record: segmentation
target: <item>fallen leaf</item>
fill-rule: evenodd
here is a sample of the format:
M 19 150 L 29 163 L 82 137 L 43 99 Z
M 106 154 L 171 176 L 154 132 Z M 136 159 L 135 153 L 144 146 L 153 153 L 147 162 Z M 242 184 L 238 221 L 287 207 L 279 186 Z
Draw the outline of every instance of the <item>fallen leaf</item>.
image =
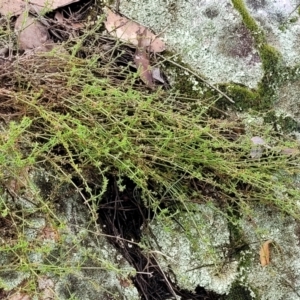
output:
M 152 75 L 153 79 L 154 79 L 162 83 L 165 83 L 165 81 L 161 75 L 160 68 L 153 68 L 152 71 Z
M 36 12 L 39 12 L 47 10 L 47 11 L 51 11 L 56 9 L 79 1 L 80 0 L 31 0 L 30 3 L 34 8 Z
M 68 19 L 64 18 L 63 14 L 61 12 L 57 11 L 56 10 L 54 17 L 54 18 L 57 22 L 58 23 L 65 26 L 69 28 L 71 28 L 75 30 L 82 29 L 84 26 L 84 24 L 80 23 L 75 23 L 71 21 Z
M 56 9 L 79 1 L 80 0 L 31 0 L 30 2 L 27 0 L 9 0 L 3 1 L 4 0 L 0 1 L 0 12 L 1 14 L 6 16 L 7 15 L 14 16 L 19 15 L 27 9 L 33 9 L 33 11 L 38 13 L 40 12 L 51 11 Z
M 12 1 L 6 0 L 8 1 L 1 1 L 0 6 L 0 12 L 1 14 L 6 16 L 7 15 L 13 16 L 21 14 L 26 8 L 26 3 L 22 0 L 16 0 Z
M 141 46 L 149 48 L 148 50 L 152 52 L 163 52 L 166 48 L 165 43 L 147 28 L 125 17 L 123 17 L 106 8 L 105 11 L 107 15 L 107 18 L 105 22 L 105 26 L 108 32 L 112 35 L 122 40 L 130 43 L 136 46 L 138 46 L 139 41 L 138 34 L 143 32 L 143 38 Z
M 300 151 L 298 150 L 300 149 L 294 148 L 285 148 L 281 150 L 282 153 L 286 155 L 298 155 Z
M 261 246 L 260 253 L 260 261 L 262 268 L 270 263 L 270 244 L 274 243 L 273 242 L 272 240 L 268 240 Z
M 31 299 L 29 295 L 24 294 L 17 292 L 19 293 L 16 293 L 8 297 L 7 300 L 29 300 Z
M 145 35 L 146 29 L 141 33 L 137 33 L 138 44 L 134 57 L 134 61 L 138 70 L 140 77 L 145 84 L 152 89 L 153 85 L 153 80 L 152 73 L 150 65 L 150 61 L 149 61 L 146 49 L 146 47 L 143 42 Z
M 255 145 L 265 145 L 265 142 L 261 137 L 255 136 L 251 138 L 252 143 Z
M 65 19 L 66 18 L 64 18 L 62 13 L 58 11 L 56 11 L 55 14 L 54 18 L 57 22 L 62 23 L 64 23 Z
M 18 34 L 18 38 L 19 48 L 22 50 L 29 50 L 38 48 L 38 50 L 43 51 L 47 51 L 51 50 L 53 42 L 50 38 L 47 28 L 41 23 L 38 20 L 24 12 L 17 18 L 15 26 L 15 30 Z
M 54 287 L 55 286 L 53 280 L 45 276 L 42 276 L 38 278 L 38 287 L 41 293 L 40 298 L 42 300 L 54 299 L 55 298 Z

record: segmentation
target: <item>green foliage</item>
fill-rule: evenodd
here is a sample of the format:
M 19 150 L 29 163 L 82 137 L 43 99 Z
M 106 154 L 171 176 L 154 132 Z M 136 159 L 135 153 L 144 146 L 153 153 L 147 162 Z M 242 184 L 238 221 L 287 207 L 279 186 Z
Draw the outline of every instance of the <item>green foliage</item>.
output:
M 84 174 L 88 168 L 93 167 L 103 179 L 110 174 L 117 174 L 121 177 L 128 177 L 141 189 L 144 198 L 148 205 L 156 202 L 156 195 L 148 188 L 151 181 L 156 190 L 182 202 L 191 200 L 193 192 L 189 187 L 191 180 L 198 180 L 217 187 L 228 202 L 233 201 L 242 206 L 242 202 L 254 199 L 270 203 L 298 217 L 296 201 L 299 193 L 293 186 L 291 178 L 285 174 L 294 174 L 297 164 L 281 153 L 286 141 L 280 140 L 271 132 L 264 133 L 262 128 L 254 129 L 246 135 L 234 133 L 233 128 L 239 126 L 233 122 L 222 120 L 214 120 L 207 118 L 207 105 L 203 107 L 204 99 L 184 99 L 159 89 L 151 94 L 137 89 L 127 81 L 125 85 L 115 83 L 112 79 L 94 76 L 105 72 L 105 66 L 101 68 L 89 60 L 81 61 L 76 58 L 50 56 L 38 58 L 39 62 L 46 59 L 53 66 L 64 64 L 64 79 L 59 73 L 48 74 L 49 82 L 60 79 L 62 94 L 48 104 L 42 99 L 51 99 L 53 91 L 41 91 L 34 78 L 26 78 L 33 91 L 28 95 L 22 91 L 16 92 L 15 96 L 27 112 L 28 116 L 21 118 L 20 123 L 12 123 L 10 128 L 6 131 L 7 139 L 2 139 L 1 148 L 1 160 L 7 162 L 12 161 L 19 168 L 43 161 L 55 166 L 57 170 L 62 169 L 62 165 L 68 162 L 74 173 L 89 187 Z M 250 159 L 251 134 L 260 136 L 271 142 L 271 149 L 265 149 L 265 155 L 260 159 Z M 232 97 L 238 101 L 256 100 L 257 95 L 242 87 L 234 86 L 231 90 Z M 63 155 L 58 155 L 55 150 L 59 147 L 63 149 Z M 243 189 L 244 185 L 252 186 L 246 193 Z M 16 74 L 18 80 L 27 74 Z M 33 96 L 39 92 L 39 99 Z M 20 146 L 19 139 L 22 134 L 22 142 Z M 230 134 L 237 138 L 229 139 Z M 289 205 L 285 205 L 288 198 Z
M 263 44 L 260 48 L 260 55 L 263 65 L 263 67 L 266 73 L 277 74 L 278 72 L 278 67 L 280 63 L 281 59 L 281 56 L 279 52 L 273 47 L 267 44 Z
M 264 118 L 265 122 L 272 124 L 277 130 L 280 130 L 287 133 L 292 132 L 299 130 L 300 126 L 300 124 L 297 122 L 292 118 L 288 116 L 281 116 L 283 115 L 278 116 L 277 117 L 274 111 L 269 111 L 269 112 L 265 114 Z
M 118 176 L 118 188 L 124 188 L 122 178 L 129 178 L 136 184 L 146 205 L 156 214 L 157 218 L 165 221 L 165 231 L 171 230 L 173 218 L 182 211 L 191 212 L 189 204 L 210 202 L 225 215 L 234 228 L 239 214 L 250 215 L 249 202 L 261 202 L 300 219 L 298 202 L 300 193 L 295 184 L 295 176 L 298 171 L 299 157 L 283 154 L 286 148 L 298 149 L 298 145 L 295 141 L 282 137 L 268 125 L 250 126 L 246 121 L 209 118 L 209 110 L 220 97 L 208 87 L 202 94 L 198 91 L 189 98 L 159 88 L 151 93 L 136 83 L 136 76 L 129 74 L 128 70 L 120 68 L 112 61 L 100 64 L 94 57 L 82 59 L 53 51 L 53 53 L 37 55 L 25 61 L 20 61 L 11 76 L 12 89 L 8 94 L 9 102 L 18 112 L 18 117 L 0 130 L 0 179 L 4 189 L 15 188 L 14 192 L 19 196 L 28 185 L 34 196 L 35 208 L 21 209 L 21 217 L 16 217 L 7 200 L 8 195 L 2 196 L 0 205 L 2 217 L 17 218 L 15 236 L 11 245 L 4 245 L 0 250 L 20 258 L 21 270 L 36 275 L 54 271 L 58 274 L 75 272 L 77 267 L 70 266 L 67 257 L 61 256 L 64 264 L 60 266 L 52 262 L 37 265 L 29 259 L 28 248 L 49 258 L 52 247 L 37 240 L 29 244 L 22 229 L 27 226 L 26 217 L 32 214 L 46 213 L 54 228 L 64 229 L 64 224 L 53 211 L 53 198 L 43 199 L 27 172 L 28 168 L 36 170 L 51 168 L 60 193 L 65 193 L 61 187 L 65 184 L 73 185 L 79 192 L 84 188 L 86 204 L 91 210 L 91 224 L 97 220 L 97 205 L 106 192 L 109 175 Z M 256 106 L 258 101 L 263 101 L 264 94 L 231 84 L 227 91 L 238 105 Z M 280 58 L 273 48 L 263 44 L 261 48 L 262 59 L 269 75 L 277 65 Z M 250 154 L 253 147 L 250 139 L 257 135 L 266 141 L 266 145 L 261 147 L 262 157 L 252 158 Z M 61 253 L 67 255 L 67 233 L 61 237 Z M 75 55 L 83 44 L 81 40 L 69 51 Z M 161 208 L 161 202 L 166 199 L 173 199 L 168 208 Z M 80 251 L 80 239 L 74 238 L 72 246 Z M 111 269 L 116 268 L 103 259 L 101 267 Z M 243 18 L 258 32 L 251 19 L 244 13 Z M 193 88 L 193 81 L 185 85 L 185 95 Z M 97 178 L 97 190 L 93 189 L 91 178 Z M 240 242 L 243 238 L 237 230 L 233 235 Z M 228 213 L 233 206 L 237 214 Z M 74 183 L 80 181 L 80 188 Z M 234 1 L 236 6 L 240 5 L 238 1 Z M 15 268 L 13 263 L 8 269 Z M 204 83 L 201 88 L 206 88 Z
M 254 90 L 251 91 L 249 88 L 235 84 L 230 84 L 226 86 L 226 91 L 231 98 L 235 100 L 235 106 L 239 109 L 243 109 L 243 110 L 255 107 L 260 107 L 261 103 L 261 98 L 258 92 Z

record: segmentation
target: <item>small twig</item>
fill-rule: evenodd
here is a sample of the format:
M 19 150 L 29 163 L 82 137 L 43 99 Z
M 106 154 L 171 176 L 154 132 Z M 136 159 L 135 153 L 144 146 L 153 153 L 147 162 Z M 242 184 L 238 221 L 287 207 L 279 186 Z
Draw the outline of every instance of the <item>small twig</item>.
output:
M 201 80 L 203 82 L 210 87 L 215 90 L 229 101 L 232 103 L 235 103 L 232 99 L 219 89 L 215 86 L 212 84 L 211 84 L 199 75 L 191 70 L 171 60 L 165 59 L 169 62 L 178 67 L 179 67 L 193 75 L 197 78 Z M 159 57 L 164 58 L 162 55 L 158 54 L 157 54 Z
M 300 6 L 300 4 L 298 4 L 289 14 L 284 20 L 284 21 L 280 23 L 283 24 L 287 22 L 290 17 Z
M 157 265 L 157 267 L 158 267 L 161 274 L 163 276 L 166 283 L 169 289 L 169 291 L 175 298 L 176 300 L 177 296 L 176 293 L 173 288 L 172 285 L 166 276 L 164 271 L 163 271 L 156 258 L 153 254 L 152 252 L 151 254 L 152 258 L 153 258 Z
M 115 8 L 116 12 L 118 12 L 119 14 L 120 10 L 120 0 L 116 0 Z

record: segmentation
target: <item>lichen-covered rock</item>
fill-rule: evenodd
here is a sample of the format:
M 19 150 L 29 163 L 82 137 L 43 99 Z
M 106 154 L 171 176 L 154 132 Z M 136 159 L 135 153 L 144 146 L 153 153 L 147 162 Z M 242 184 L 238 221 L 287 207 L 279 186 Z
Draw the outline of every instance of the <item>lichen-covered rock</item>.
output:
M 297 300 L 300 296 L 299 290 L 300 284 L 300 266 L 299 223 L 289 216 L 286 216 L 282 213 L 273 210 L 269 207 L 261 205 L 255 205 L 250 218 L 242 218 L 240 224 L 244 234 L 244 238 L 250 248 L 241 254 L 240 279 L 253 293 L 256 299 L 266 300 L 277 299 L 284 299 Z M 270 248 L 270 264 L 263 267 L 260 262 L 259 256 L 259 252 L 262 245 L 266 240 L 271 240 L 272 244 Z
M 245 3 L 251 15 L 258 23 L 264 31 L 268 43 L 275 47 L 282 55 L 282 57 L 287 66 L 291 67 L 299 64 L 299 59 L 300 51 L 299 47 L 300 25 L 300 21 L 298 11 L 298 1 L 294 0 L 283 0 L 279 1 L 267 0 L 246 0 Z
M 238 273 L 238 261 L 229 261 L 228 257 L 229 233 L 227 220 L 212 207 L 208 205 L 190 205 L 188 209 L 194 213 L 182 212 L 172 218 L 158 218 L 149 225 L 156 239 L 152 241 L 152 247 L 157 250 L 157 256 L 162 268 L 167 272 L 170 268 L 176 278 L 175 280 L 181 288 L 193 291 L 198 285 L 219 294 L 228 293 Z
M 234 8 L 230 0 L 222 1 L 186 1 L 182 0 L 162 2 L 162 1 L 147 1 L 121 1 L 120 6 L 120 11 L 126 15 L 147 26 L 154 30 L 157 34 L 161 33 L 169 48 L 174 50 L 180 54 L 183 61 L 199 72 L 207 77 L 212 83 L 233 82 L 244 84 L 251 87 L 256 87 L 263 75 L 262 66 L 258 53 L 254 46 L 253 38 L 250 31 L 243 25 L 242 20 L 238 12 Z
M 5 212 L 6 216 L 1 218 L 1 223 L 14 224 L 15 232 L 10 234 L 9 238 L 4 236 L 5 227 L 2 227 L 3 231 L 1 236 L 2 244 L 0 264 L 6 267 L 0 271 L 0 288 L 8 292 L 19 289 L 30 284 L 36 288 L 36 292 L 27 294 L 33 299 L 48 299 L 49 295 L 55 299 L 68 299 L 72 298 L 89 300 L 100 299 L 122 299 L 126 297 L 130 299 L 139 299 L 139 294 L 129 278 L 135 274 L 135 270 L 123 259 L 119 257 L 117 252 L 102 235 L 98 224 L 92 223 L 89 208 L 84 203 L 82 196 L 74 187 L 65 183 L 59 183 L 56 174 L 41 168 L 33 170 L 27 169 L 27 183 L 23 183 L 22 190 L 12 196 L 16 184 L 13 185 L 13 180 L 8 181 L 10 193 L 4 192 L 0 195 L 0 206 L 3 216 Z M 10 219 L 11 213 L 19 210 L 23 213 L 15 219 Z M 6 207 L 6 211 L 2 209 Z
M 265 101 L 264 107 L 271 106 L 273 102 L 277 103 L 285 89 L 290 89 L 289 84 L 295 79 L 299 79 L 300 75 L 299 56 L 300 19 L 296 0 L 275 1 L 269 0 L 253 0 L 217 1 L 211 0 L 195 1 L 186 1 L 185 0 L 161 2 L 147 1 L 121 1 L 119 6 L 120 12 L 138 22 L 151 28 L 167 42 L 167 48 L 175 53 L 179 53 L 181 62 L 185 63 L 195 70 L 199 74 L 204 75 L 210 83 L 227 85 L 231 83 L 239 84 L 238 88 L 242 89 L 241 85 L 256 89 L 255 93 L 249 98 L 244 93 L 233 91 L 238 108 L 248 107 L 246 102 L 252 103 L 252 107 L 256 108 L 256 102 Z M 294 102 L 281 112 L 284 117 L 290 115 L 289 111 L 292 107 Z M 227 92 L 231 94 L 231 87 L 227 86 Z M 298 115 L 298 108 L 293 113 Z M 193 88 L 197 88 L 197 81 Z

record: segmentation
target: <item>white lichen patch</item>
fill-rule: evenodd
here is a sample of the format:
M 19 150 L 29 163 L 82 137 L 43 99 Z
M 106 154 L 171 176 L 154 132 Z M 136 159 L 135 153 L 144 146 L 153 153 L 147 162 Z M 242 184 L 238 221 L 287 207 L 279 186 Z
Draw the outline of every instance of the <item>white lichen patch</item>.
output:
M 135 300 L 139 299 L 139 295 L 130 278 L 135 275 L 136 270 L 128 264 L 126 260 L 117 258 L 118 254 L 114 247 L 108 243 L 105 237 L 101 235 L 101 230 L 98 225 L 90 221 L 90 211 L 74 188 L 66 183 L 59 185 L 54 196 L 52 187 L 57 183 L 53 175 L 44 170 L 34 170 L 31 175 L 29 184 L 24 187 L 24 193 L 36 196 L 32 199 L 19 197 L 12 198 L 8 193 L 1 194 L 1 200 L 5 202 L 8 211 L 16 207 L 22 207 L 23 213 L 15 221 L 20 229 L 15 233 L 16 237 L 12 239 L 2 240 L 2 254 L 0 258 L 0 288 L 9 291 L 31 285 L 37 290 L 31 293 L 31 299 L 39 299 L 43 291 L 39 286 L 39 281 L 43 275 L 52 280 L 51 290 L 54 295 L 55 299 L 65 300 L 70 299 L 84 299 L 88 300 L 101 299 L 105 300 L 112 299 L 130 299 Z M 49 201 L 49 196 L 59 200 L 55 204 Z
M 265 206 L 256 204 L 253 208 L 254 215 L 249 218 L 244 218 L 240 224 L 245 236 L 245 239 L 250 248 L 244 255 L 245 256 L 243 264 L 245 266 L 240 268 L 240 280 L 252 290 L 255 291 L 257 299 L 267 300 L 278 299 L 284 299 L 297 300 L 300 296 L 300 262 L 299 231 L 299 225 L 292 217 L 288 217 L 278 212 L 273 211 Z M 270 251 L 270 264 L 263 267 L 261 267 L 259 254 L 261 246 L 267 240 L 273 241 Z
M 299 96 L 300 92 L 300 82 L 299 80 L 294 82 L 287 85 L 283 86 L 279 89 L 279 100 L 276 105 L 279 108 L 277 109 L 283 111 L 285 115 L 290 116 L 297 121 L 300 122 L 300 100 Z
M 229 292 L 231 285 L 236 278 L 238 262 L 231 262 L 226 258 L 229 241 L 229 232 L 226 219 L 208 205 L 193 205 L 188 208 L 194 213 L 181 213 L 175 217 L 176 221 L 162 217 L 159 217 L 150 224 L 151 229 L 159 246 L 157 258 L 162 268 L 167 271 L 169 266 L 175 274 L 177 282 L 181 288 L 193 290 L 199 285 L 206 289 L 214 291 L 220 294 L 224 294 Z M 157 245 L 152 240 L 152 246 L 157 249 Z
M 212 1 L 207 0 L 201 1 L 196 0 L 188 1 L 183 0 L 161 1 L 146 0 L 144 1 L 120 1 L 120 8 L 121 13 L 150 28 L 163 37 L 169 49 L 174 50 L 181 55 L 183 62 L 189 64 L 193 69 L 207 77 L 211 83 L 230 82 L 234 82 L 244 84 L 252 88 L 256 87 L 263 75 L 263 71 L 257 50 L 255 49 L 251 34 L 244 26 L 241 18 L 239 14 L 233 7 L 231 1 L 227 0 L 221 1 Z
M 285 63 L 289 66 L 293 66 L 299 64 L 299 59 L 300 51 L 299 47 L 300 35 L 300 21 L 298 11 L 299 1 L 295 0 L 280 0 L 276 1 L 272 0 L 259 1 L 251 0 L 246 0 L 245 2 L 251 14 L 264 30 L 268 42 L 279 50 Z
M 78 299 L 115 299 L 126 296 L 129 299 L 139 299 L 138 291 L 128 278 L 135 275 L 135 269 L 128 264 L 126 260 L 122 259 L 118 259 L 118 253 L 106 240 L 101 234 L 99 227 L 98 230 L 89 224 L 89 216 L 88 211 L 80 200 L 78 195 L 65 199 L 64 207 L 58 214 L 61 220 L 65 223 L 65 228 L 61 231 L 63 242 L 68 249 L 69 247 L 67 259 L 63 267 L 72 269 L 71 273 L 56 279 L 55 292 L 59 299 L 69 299 L 70 295 L 69 291 L 73 290 Z M 122 285 L 123 277 L 126 281 L 126 285 Z M 76 219 L 76 225 L 73 223 Z
M 37 237 L 39 233 L 46 224 L 46 222 L 44 218 L 33 218 L 28 222 L 28 226 L 24 228 L 24 234 L 26 238 L 27 241 L 34 241 Z
M 9 291 L 19 286 L 22 282 L 30 277 L 30 272 L 22 272 L 14 271 L 12 266 L 11 268 L 7 267 L 7 271 L 2 271 L 0 275 L 1 275 L 0 280 L 0 288 L 5 290 L 8 291 Z

